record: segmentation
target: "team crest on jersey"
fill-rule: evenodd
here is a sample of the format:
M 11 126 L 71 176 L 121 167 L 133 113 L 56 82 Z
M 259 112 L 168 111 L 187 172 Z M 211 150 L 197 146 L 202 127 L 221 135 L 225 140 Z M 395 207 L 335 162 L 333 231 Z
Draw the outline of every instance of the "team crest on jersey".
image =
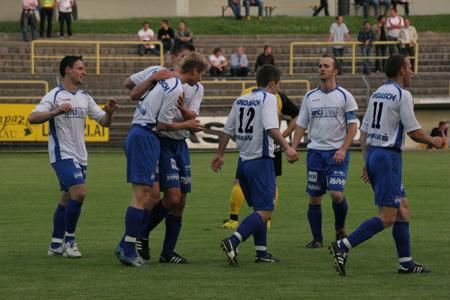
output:
M 308 181 L 311 182 L 316 183 L 318 180 L 318 173 L 314 171 L 308 171 Z

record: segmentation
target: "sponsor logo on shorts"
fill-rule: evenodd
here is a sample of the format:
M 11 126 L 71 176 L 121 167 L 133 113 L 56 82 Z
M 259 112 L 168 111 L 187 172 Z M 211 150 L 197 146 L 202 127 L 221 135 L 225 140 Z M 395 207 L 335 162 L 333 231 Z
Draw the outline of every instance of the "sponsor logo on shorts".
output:
M 308 184 L 307 186 L 308 190 L 316 191 L 320 191 L 321 189 L 320 185 L 314 184 Z
M 171 158 L 170 161 L 172 170 L 180 171 L 179 170 L 179 169 L 175 160 L 176 159 Z
M 80 171 L 76 171 L 78 172 L 73 173 L 73 175 L 75 179 L 79 178 L 83 178 L 83 173 Z
M 346 176 L 345 172 L 341 171 L 333 171 L 333 175 L 336 176 L 340 176 L 345 177 Z
M 342 178 L 330 178 L 329 183 L 331 185 L 345 185 L 346 183 L 346 179 Z
M 186 177 L 180 177 L 180 180 L 181 184 L 187 185 L 192 183 L 190 182 L 192 181 L 190 176 Z
M 396 197 L 394 200 L 395 203 L 399 205 L 400 205 L 401 201 L 402 201 L 402 197 Z
M 177 174 L 170 174 L 166 176 L 166 180 L 169 181 L 179 181 L 179 175 Z
M 318 180 L 318 173 L 314 171 L 308 171 L 308 181 L 311 182 L 316 183 Z

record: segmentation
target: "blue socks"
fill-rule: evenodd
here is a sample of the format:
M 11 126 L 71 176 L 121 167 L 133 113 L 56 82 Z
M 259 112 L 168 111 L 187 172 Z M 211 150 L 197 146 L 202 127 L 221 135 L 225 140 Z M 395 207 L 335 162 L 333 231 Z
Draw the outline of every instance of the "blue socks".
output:
M 181 216 L 177 216 L 170 214 L 169 213 L 166 217 L 165 222 L 166 226 L 165 237 L 163 245 L 162 255 L 166 258 L 168 258 L 172 257 L 181 229 L 182 223 L 182 218 Z
M 332 207 L 334 212 L 335 218 L 335 228 L 336 232 L 343 229 L 345 227 L 345 223 L 346 217 L 348 210 L 348 204 L 346 200 L 346 198 L 344 198 L 342 202 L 338 203 L 332 201 Z
M 53 217 L 53 229 L 51 247 L 52 248 L 54 249 L 60 247 L 63 242 L 65 231 L 65 213 L 66 207 L 60 204 L 58 204 Z
M 259 257 L 265 257 L 267 254 L 267 226 L 265 223 L 264 226 L 260 227 L 253 235 L 254 239 L 254 244 L 256 252 L 256 256 Z
M 160 200 L 150 212 L 148 219 L 146 219 L 146 223 L 140 234 L 141 237 L 148 238 L 148 237 L 150 233 L 167 215 L 169 211 L 163 204 Z
M 257 212 L 253 212 L 253 213 L 246 217 L 241 223 L 237 229 L 237 231 L 230 237 L 231 241 L 231 242 L 235 248 L 239 245 L 239 243 L 246 240 L 249 236 L 253 234 L 257 231 L 262 227 L 266 227 L 266 225 L 263 221 L 262 218 Z
M 358 245 L 384 229 L 383 221 L 378 217 L 374 217 L 369 219 L 364 222 L 353 232 L 346 238 L 342 240 L 339 244 L 339 246 L 343 251 L 348 252 L 352 248 Z
M 140 209 L 129 206 L 126 212 L 125 219 L 125 234 L 123 246 L 123 250 L 126 257 L 136 257 L 137 255 L 135 247 L 136 239 L 138 235 L 139 231 L 142 226 L 145 215 L 144 209 Z
M 396 246 L 399 259 L 399 263 L 406 268 L 410 268 L 414 267 L 414 263 L 411 257 L 410 244 L 409 222 L 395 222 L 393 226 L 392 233 Z
M 70 242 L 74 240 L 75 238 L 75 232 L 77 223 L 81 212 L 82 202 L 79 202 L 72 199 L 69 199 L 66 206 L 65 211 L 65 242 Z
M 316 205 L 313 204 L 309 204 L 307 215 L 313 237 L 313 239 L 317 241 L 321 241 L 323 240 L 321 226 L 322 228 L 322 215 L 321 206 L 320 204 Z

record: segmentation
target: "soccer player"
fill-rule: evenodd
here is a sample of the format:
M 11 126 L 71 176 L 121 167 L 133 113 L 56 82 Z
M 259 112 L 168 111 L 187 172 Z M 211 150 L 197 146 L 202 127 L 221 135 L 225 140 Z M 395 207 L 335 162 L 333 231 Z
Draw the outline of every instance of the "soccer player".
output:
M 410 79 L 413 73 L 409 59 L 400 54 L 390 56 L 386 63 L 385 70 L 388 80 L 371 95 L 366 113 L 361 126 L 361 147 L 365 162 L 361 178 L 366 182 L 370 181 L 374 193 L 375 203 L 379 209 L 378 215 L 365 221 L 352 233 L 348 237 L 332 243 L 329 248 L 334 259 L 337 272 L 342 276 L 346 275 L 345 266 L 348 254 L 350 250 L 386 228 L 393 226 L 392 233 L 397 249 L 399 260 L 398 272 L 402 274 L 413 273 L 427 273 L 431 270 L 417 263 L 411 258 L 409 224 L 409 205 L 405 193 L 402 181 L 402 158 L 401 153 L 404 143 L 405 131 L 415 142 L 428 144 L 441 149 L 443 141 L 441 137 L 431 137 L 422 130 L 414 115 L 412 94 L 405 89 L 410 85 Z
M 85 181 L 87 169 L 87 153 L 84 136 L 86 117 L 88 116 L 104 127 L 109 127 L 112 121 L 113 114 L 117 107 L 117 102 L 113 100 L 108 100 L 103 110 L 98 106 L 90 95 L 78 88 L 82 83 L 86 75 L 86 71 L 81 56 L 65 56 L 60 63 L 60 73 L 62 77 L 61 84 L 46 94 L 29 116 L 29 123 L 34 124 L 40 124 L 49 121 L 49 137 L 48 146 L 50 162 L 58 177 L 62 193 L 53 218 L 53 231 L 51 243 L 48 249 L 48 256 L 65 256 L 71 258 L 78 258 L 82 256 L 77 246 L 75 235 L 76 227 L 87 192 Z
M 165 218 L 166 230 L 160 262 L 180 264 L 189 261 L 174 251 L 182 226 L 182 217 L 186 201 L 186 196 L 191 190 L 191 181 L 189 152 L 185 140 L 189 135 L 189 131 L 185 130 L 169 132 L 159 131 L 161 145 L 160 168 L 161 187 L 164 192 L 163 200 L 147 221 L 137 242 L 138 254 L 146 261 L 150 260 L 149 245 L 149 233 L 154 228 Z M 180 101 L 176 114 L 175 121 L 194 119 L 198 116 L 204 92 L 203 86 L 199 81 L 196 85 L 183 84 L 184 97 Z M 126 81 L 125 86 L 132 88 L 132 97 L 140 97 L 154 85 L 154 78 L 160 76 L 172 77 L 177 75 L 164 69 L 157 71 L 160 67 L 153 66 L 130 76 Z M 172 67 L 178 67 L 181 59 L 195 51 L 194 45 L 185 43 L 181 43 L 174 45 L 171 51 Z M 171 165 L 172 159 L 176 163 Z
M 158 163 L 160 159 L 160 141 L 154 130 L 161 131 L 169 131 L 183 129 L 202 130 L 199 120 L 191 119 L 180 122 L 174 122 L 176 105 L 183 93 L 182 83 L 194 85 L 200 80 L 202 75 L 207 69 L 208 65 L 202 57 L 193 53 L 183 59 L 177 69 L 179 76 L 165 80 L 161 80 L 150 90 L 146 94 L 138 104 L 133 118 L 132 125 L 125 143 L 125 148 L 127 159 L 127 181 L 132 184 L 133 194 L 133 199 L 127 210 L 125 218 L 125 235 L 115 251 L 117 258 L 125 265 L 140 267 L 146 263 L 139 257 L 136 251 L 136 241 L 142 229 L 151 218 L 151 214 L 160 214 L 161 205 L 159 197 L 159 186 L 156 182 Z
M 296 150 L 290 147 L 280 132 L 277 111 L 277 101 L 275 95 L 278 91 L 281 72 L 274 65 L 264 65 L 257 71 L 256 78 L 258 88 L 251 93 L 240 97 L 234 102 L 224 128 L 224 134 L 220 135 L 218 150 L 211 163 L 211 167 L 216 173 L 220 170 L 224 162 L 224 152 L 231 137 L 235 137 L 239 154 L 238 167 L 237 171 L 242 191 L 249 206 L 253 208 L 254 212 L 245 218 L 238 228 L 230 237 L 223 240 L 221 244 L 222 249 L 226 255 L 230 265 L 237 265 L 238 245 L 253 234 L 256 253 L 255 262 L 278 262 L 279 260 L 268 252 L 266 247 L 267 237 L 267 221 L 271 219 L 274 204 L 276 184 L 273 160 L 274 140 L 285 149 L 288 161 L 293 162 L 298 159 Z
M 351 93 L 336 83 L 336 77 L 339 68 L 335 58 L 325 54 L 320 60 L 318 66 L 320 82 L 320 86 L 312 91 L 307 92 L 302 102 L 292 145 L 296 149 L 307 129 L 309 142 L 307 146 L 308 150 L 306 162 L 307 166 L 307 186 L 306 191 L 309 195 L 309 205 L 307 215 L 313 238 L 305 247 L 310 248 L 316 248 L 323 247 L 321 201 L 324 194 L 329 191 L 332 201 L 332 205 L 335 217 L 335 224 L 336 240 L 345 236 L 345 221 L 348 209 L 347 201 L 343 193 L 347 177 L 350 154 L 347 150 L 352 143 L 357 130 L 357 120 L 356 113 L 358 108 L 355 100 Z
M 296 122 L 299 111 L 298 107 L 287 97 L 288 96 L 280 91 L 276 95 L 278 107 L 278 115 L 281 122 L 283 115 L 291 117 L 288 127 L 282 133 L 283 137 L 285 138 L 291 135 L 296 126 Z M 236 177 L 231 192 L 229 202 L 230 200 L 230 218 L 223 223 L 222 228 L 235 229 L 239 226 L 238 219 L 241 207 L 244 201 L 244 197 L 236 173 Z M 281 148 L 276 144 L 274 151 L 274 165 L 276 178 L 277 177 L 282 175 L 282 167 Z M 252 92 L 255 87 L 251 87 L 243 91 L 241 95 L 244 95 Z M 279 193 L 278 194 L 278 186 L 276 189 L 275 206 L 277 205 Z M 268 225 L 269 226 L 271 220 L 269 220 Z

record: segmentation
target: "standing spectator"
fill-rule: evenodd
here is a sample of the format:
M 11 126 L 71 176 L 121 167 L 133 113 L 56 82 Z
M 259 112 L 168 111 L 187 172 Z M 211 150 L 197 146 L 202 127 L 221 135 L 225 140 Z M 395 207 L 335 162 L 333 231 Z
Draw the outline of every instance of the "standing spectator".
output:
M 236 52 L 231 55 L 230 64 L 230 70 L 231 76 L 240 76 L 244 77 L 248 75 L 249 71 L 249 64 L 247 56 L 245 53 L 245 48 L 241 46 L 236 49 Z
M 158 32 L 158 40 L 162 41 L 163 47 L 163 52 L 168 52 L 171 50 L 174 43 L 174 33 L 173 29 L 169 26 L 169 22 L 166 18 L 161 21 L 160 27 L 161 26 Z
M 46 37 L 50 39 L 52 32 L 52 26 L 53 16 L 55 4 L 55 0 L 41 0 L 39 1 L 40 13 L 40 38 L 44 37 L 45 25 L 47 19 L 47 24 Z
M 383 15 L 379 15 L 377 19 L 377 23 L 373 27 L 373 31 L 375 32 L 376 36 L 375 41 L 380 41 L 382 42 L 387 41 L 386 31 L 385 28 L 385 18 Z M 385 45 L 375 45 L 376 56 L 378 57 L 382 57 L 386 56 L 386 52 L 387 46 Z M 375 68 L 375 72 L 379 72 L 377 71 L 383 72 L 384 70 L 385 60 L 383 57 L 382 59 L 378 58 L 377 60 L 376 58 Z
M 393 41 L 397 42 L 398 40 L 399 35 L 400 31 L 404 25 L 404 21 L 402 17 L 398 15 L 397 10 L 393 8 L 391 11 L 390 17 L 388 17 L 386 21 L 387 33 L 387 37 L 388 41 Z M 389 54 L 392 55 L 396 53 L 399 48 L 400 47 L 395 47 L 395 45 L 389 45 Z
M 443 148 L 446 149 L 448 148 L 448 133 L 447 135 L 448 127 L 448 122 L 444 121 L 440 121 L 439 124 L 440 125 L 436 128 L 433 128 L 430 135 L 432 136 L 430 137 L 442 137 L 443 139 Z
M 329 16 L 328 4 L 328 0 L 320 0 L 320 6 L 315 8 L 314 11 L 313 16 L 317 16 L 323 8 L 324 10 L 325 16 Z
M 263 15 L 264 5 L 263 0 L 244 0 L 245 10 L 245 15 L 246 20 L 250 20 L 250 6 L 258 6 L 258 17 L 261 21 Z
M 194 44 L 193 43 L 193 34 L 191 30 L 188 27 L 185 21 L 181 20 L 183 21 L 180 21 L 177 27 L 177 31 L 175 33 L 175 44 L 184 43 Z
M 237 20 L 241 20 L 242 19 L 241 12 L 241 7 L 240 0 L 228 0 L 228 4 L 233 12 L 234 15 Z
M 370 22 L 366 20 L 363 24 L 363 29 L 359 32 L 358 37 L 358 41 L 362 43 L 361 48 L 362 56 L 367 57 L 369 57 L 373 44 L 374 39 L 375 41 L 375 34 L 371 28 L 371 26 Z M 370 74 L 370 64 L 369 59 L 365 59 L 363 64 L 364 68 L 364 72 L 365 76 Z
M 64 23 L 66 23 L 68 36 L 71 37 L 72 35 L 72 9 L 74 4 L 74 0 L 57 0 L 59 15 L 60 37 L 64 37 L 65 32 L 64 29 Z
M 209 56 L 210 71 L 209 69 L 209 71 L 211 76 L 219 76 L 223 74 L 224 74 L 226 66 L 228 65 L 227 59 L 222 55 L 222 51 L 220 48 L 216 48 L 213 50 L 213 54 Z
M 343 16 L 337 16 L 335 21 L 330 27 L 330 35 L 328 39 L 329 42 L 333 42 L 337 43 L 340 42 L 349 41 L 351 40 L 348 29 L 345 23 L 344 24 L 344 20 Z M 344 45 L 333 45 L 332 47 L 334 56 L 337 58 L 339 57 L 343 57 L 344 53 Z M 337 74 L 341 75 L 343 70 L 339 67 L 338 66 L 339 73 Z M 340 60 L 340 64 L 342 67 L 342 60 Z
M 397 9 L 397 4 L 403 5 L 404 7 L 404 11 L 406 16 L 409 16 L 409 1 L 407 0 L 392 0 L 392 4 L 393 8 Z
M 143 23 L 143 28 L 139 30 L 138 35 L 139 40 L 144 42 L 153 41 L 155 40 L 155 35 L 151 27 L 150 23 L 146 21 L 146 22 Z M 160 52 L 155 45 L 151 44 L 139 44 L 138 47 L 138 54 L 142 56 L 148 52 L 149 52 L 156 55 L 160 55 Z
M 259 54 L 256 60 L 255 67 L 255 72 L 262 66 L 266 64 L 275 65 L 275 61 L 273 56 L 272 53 L 272 47 L 268 45 L 265 45 L 263 51 L 263 53 Z
M 404 25 L 405 25 L 400 31 L 399 36 L 400 48 L 400 52 L 406 56 L 409 56 L 411 61 L 413 72 L 415 69 L 415 61 L 412 57 L 416 56 L 415 55 L 415 49 L 417 42 L 418 38 L 418 34 L 414 26 L 410 26 L 410 22 L 408 18 L 404 18 Z
M 384 7 L 384 11 L 383 15 L 386 17 L 392 4 L 392 1 L 390 0 L 374 0 L 379 2 L 380 10 L 380 15 L 381 13 L 381 9 L 382 5 Z
M 27 42 L 29 41 L 28 36 L 28 26 L 30 26 L 31 30 L 31 36 L 32 40 L 36 40 L 36 22 L 35 11 L 38 6 L 39 5 L 37 0 L 22 0 L 21 26 L 23 37 L 23 41 Z

